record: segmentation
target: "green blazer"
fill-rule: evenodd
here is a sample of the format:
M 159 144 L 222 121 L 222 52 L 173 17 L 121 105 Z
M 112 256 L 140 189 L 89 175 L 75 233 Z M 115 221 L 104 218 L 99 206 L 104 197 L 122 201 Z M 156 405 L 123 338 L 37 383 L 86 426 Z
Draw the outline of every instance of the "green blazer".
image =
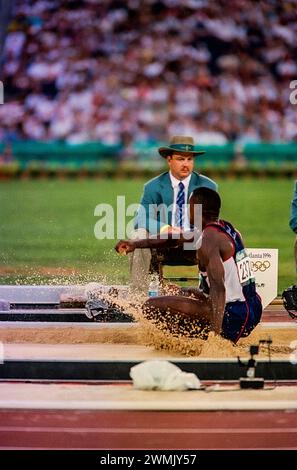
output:
M 295 182 L 295 188 L 292 202 L 291 203 L 290 222 L 289 221 L 291 229 L 297 234 L 297 179 Z
M 174 193 L 168 171 L 148 181 L 145 185 L 139 208 L 135 220 L 134 228 L 145 228 L 150 234 L 157 234 L 164 225 L 171 225 L 172 217 L 172 209 Z M 188 191 L 188 199 L 193 190 L 199 187 L 207 187 L 216 191 L 218 190 L 217 184 L 209 178 L 203 175 L 193 172 L 190 181 Z M 162 209 L 158 210 L 156 208 L 162 204 Z

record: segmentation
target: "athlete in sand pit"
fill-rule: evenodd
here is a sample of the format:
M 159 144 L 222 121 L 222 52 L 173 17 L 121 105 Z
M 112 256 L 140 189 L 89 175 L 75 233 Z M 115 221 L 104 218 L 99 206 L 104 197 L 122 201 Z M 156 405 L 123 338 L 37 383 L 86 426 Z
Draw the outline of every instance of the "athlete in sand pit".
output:
M 198 243 L 196 241 L 197 255 L 202 280 L 199 289 L 179 289 L 177 295 L 169 295 L 150 298 L 143 304 L 143 314 L 151 320 L 164 321 L 167 326 L 171 324 L 171 332 L 176 326 L 182 332 L 184 328 L 183 322 L 189 324 L 197 322 L 202 326 L 235 343 L 242 337 L 248 336 L 259 322 L 262 314 L 262 307 L 261 300 L 256 291 L 255 281 L 250 266 L 249 259 L 246 253 L 240 233 L 229 222 L 219 219 L 221 201 L 218 193 L 208 188 L 199 188 L 194 190 L 190 198 L 190 224 L 194 225 L 196 208 L 202 205 L 202 233 Z M 184 235 L 177 239 L 169 235 L 166 239 L 159 237 L 140 240 L 120 240 L 115 248 L 117 252 L 125 254 L 131 252 L 136 248 L 146 248 L 150 247 L 165 248 L 176 246 L 189 242 L 189 238 Z

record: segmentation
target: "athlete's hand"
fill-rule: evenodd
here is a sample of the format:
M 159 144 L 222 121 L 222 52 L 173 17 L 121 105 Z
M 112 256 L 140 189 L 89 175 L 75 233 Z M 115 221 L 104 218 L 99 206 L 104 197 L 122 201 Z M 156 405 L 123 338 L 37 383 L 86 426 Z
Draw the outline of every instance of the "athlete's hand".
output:
M 115 249 L 119 254 L 121 254 L 126 255 L 127 254 L 134 251 L 135 250 L 135 246 L 132 240 L 121 240 L 116 244 Z

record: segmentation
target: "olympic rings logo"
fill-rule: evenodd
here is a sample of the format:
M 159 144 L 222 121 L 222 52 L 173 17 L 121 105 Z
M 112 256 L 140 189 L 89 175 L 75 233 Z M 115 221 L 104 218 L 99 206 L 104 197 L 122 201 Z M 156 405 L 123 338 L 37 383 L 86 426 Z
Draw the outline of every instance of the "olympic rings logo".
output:
M 268 260 L 264 260 L 266 261 L 260 261 L 252 262 L 252 269 L 254 272 L 261 271 L 259 272 L 264 272 L 268 269 L 270 268 L 271 264 Z

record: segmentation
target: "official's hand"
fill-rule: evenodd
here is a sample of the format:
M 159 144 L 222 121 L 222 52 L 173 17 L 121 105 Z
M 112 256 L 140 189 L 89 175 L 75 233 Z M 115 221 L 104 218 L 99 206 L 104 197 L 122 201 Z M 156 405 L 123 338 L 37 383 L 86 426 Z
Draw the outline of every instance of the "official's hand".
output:
M 165 234 L 178 233 L 182 233 L 183 230 L 182 229 L 178 227 L 174 227 L 170 225 L 166 225 L 162 227 L 160 231 L 160 234 Z
M 115 249 L 119 254 L 127 255 L 125 254 L 127 254 L 134 251 L 135 247 L 133 241 L 129 240 L 121 240 L 116 244 Z
M 183 231 L 183 229 L 182 228 L 170 226 L 169 230 L 168 228 L 168 233 L 177 233 L 181 234 Z

